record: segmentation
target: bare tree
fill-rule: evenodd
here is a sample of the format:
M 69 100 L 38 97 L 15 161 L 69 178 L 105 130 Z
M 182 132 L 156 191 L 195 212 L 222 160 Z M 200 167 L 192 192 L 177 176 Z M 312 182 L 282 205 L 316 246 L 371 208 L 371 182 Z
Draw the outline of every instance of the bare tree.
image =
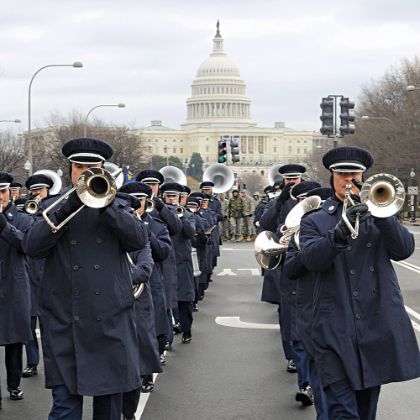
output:
M 59 168 L 66 168 L 68 164 L 61 152 L 62 147 L 68 140 L 84 136 L 84 120 L 80 114 L 74 113 L 68 119 L 58 115 L 51 115 L 48 121 L 48 128 L 36 130 L 32 132 L 32 138 L 34 154 L 34 161 L 37 170 L 43 168 L 56 170 Z M 133 135 L 129 128 L 124 126 L 110 126 L 100 120 L 94 119 L 87 127 L 87 136 L 103 140 L 112 146 L 114 153 L 111 161 L 124 168 L 129 167 L 132 173 L 136 173 L 150 166 L 150 155 L 148 147 L 141 144 L 141 140 L 137 136 Z M 68 174 L 64 173 L 64 181 L 69 184 L 69 179 Z
M 19 136 L 15 135 L 12 131 L 8 131 L 0 133 L 0 170 L 15 174 L 18 173 L 20 177 L 23 177 L 24 151 L 24 144 L 23 139 Z

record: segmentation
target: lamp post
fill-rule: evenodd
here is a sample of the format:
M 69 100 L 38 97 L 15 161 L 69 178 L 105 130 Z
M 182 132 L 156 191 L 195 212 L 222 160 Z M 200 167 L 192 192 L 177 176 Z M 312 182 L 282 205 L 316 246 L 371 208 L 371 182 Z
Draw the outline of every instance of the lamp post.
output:
M 30 174 L 32 175 L 31 171 L 32 167 L 31 163 L 30 162 L 28 158 L 24 164 L 24 169 L 26 173 L 26 178 L 28 178 Z
M 17 119 L 13 120 L 0 120 L 0 123 L 4 122 L 17 123 L 21 123 L 21 120 L 20 119 Z
M 116 104 L 102 104 L 95 106 L 94 107 L 90 109 L 85 118 L 84 123 L 84 137 L 86 137 L 87 133 L 87 121 L 90 114 L 96 109 L 102 107 L 113 107 L 124 108 L 127 106 L 123 103 L 120 103 Z
M 39 72 L 46 68 L 53 67 L 67 67 L 82 68 L 83 64 L 78 61 L 71 64 L 52 64 L 46 65 L 38 69 L 33 75 L 31 79 L 29 84 L 28 95 L 28 132 L 27 136 L 28 148 L 28 160 L 31 166 L 29 171 L 32 176 L 33 160 L 32 146 L 31 131 L 31 89 L 33 81 Z
M 409 85 L 407 86 L 406 86 L 405 90 L 408 92 L 413 92 L 411 91 L 419 90 L 420 88 L 413 85 Z
M 413 167 L 412 169 L 411 167 L 410 176 L 411 186 L 408 188 L 410 197 L 410 221 L 412 222 L 416 222 L 416 207 L 417 203 L 418 187 L 416 184 L 416 180 L 415 178 L 416 174 Z
M 390 123 L 394 129 L 395 131 L 396 127 L 393 121 L 390 119 L 386 117 L 382 116 L 373 116 L 363 115 L 361 118 L 361 120 L 365 121 L 374 120 L 384 120 Z
M 168 153 L 169 149 L 168 146 L 164 146 L 164 152 L 166 156 L 166 166 L 169 166 L 169 158 Z

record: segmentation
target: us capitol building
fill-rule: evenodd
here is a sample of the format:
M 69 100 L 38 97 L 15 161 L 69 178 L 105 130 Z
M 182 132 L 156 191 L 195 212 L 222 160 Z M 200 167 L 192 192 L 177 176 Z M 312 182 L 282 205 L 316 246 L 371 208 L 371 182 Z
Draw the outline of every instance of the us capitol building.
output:
M 160 120 L 152 121 L 150 126 L 132 131 L 140 140 L 142 147 L 147 147 L 151 155 L 178 156 L 183 162 L 188 161 L 193 152 L 198 152 L 204 161 L 205 167 L 217 162 L 218 152 L 218 141 L 221 136 L 240 136 L 240 162 L 235 164 L 234 170 L 239 174 L 251 173 L 257 171 L 264 176 L 267 169 L 274 163 L 301 162 L 311 151 L 325 140 L 319 132 L 297 131 L 285 127 L 284 122 L 275 122 L 272 128 L 261 128 L 251 119 L 251 99 L 245 94 L 246 86 L 238 67 L 227 55 L 224 50 L 223 42 L 218 23 L 216 35 L 213 39 L 213 50 L 210 55 L 199 67 L 191 86 L 192 90 L 191 95 L 187 100 L 187 117 L 180 130 L 165 127 Z

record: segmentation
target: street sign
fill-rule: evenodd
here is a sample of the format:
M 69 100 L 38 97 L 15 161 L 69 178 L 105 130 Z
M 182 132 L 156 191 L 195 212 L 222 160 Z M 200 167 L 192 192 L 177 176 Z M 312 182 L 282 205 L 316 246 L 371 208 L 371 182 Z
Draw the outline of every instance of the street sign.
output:
M 407 190 L 408 195 L 418 195 L 418 187 L 416 186 L 408 186 L 408 192 Z

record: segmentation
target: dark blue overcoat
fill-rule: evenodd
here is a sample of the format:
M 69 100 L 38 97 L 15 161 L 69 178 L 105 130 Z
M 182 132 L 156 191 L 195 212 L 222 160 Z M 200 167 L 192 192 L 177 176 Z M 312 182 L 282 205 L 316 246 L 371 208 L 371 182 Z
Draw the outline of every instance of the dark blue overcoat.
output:
M 11 203 L 3 212 L 8 222 L 0 234 L 0 345 L 2 345 L 25 342 L 32 339 L 30 324 L 30 312 L 31 308 L 30 295 L 30 288 L 26 261 L 22 245 L 22 240 L 25 234 L 31 227 L 33 223 L 32 217 L 19 210 Z
M 215 245 L 215 254 L 212 266 L 215 267 L 217 264 L 217 257 L 220 256 L 220 249 L 219 245 L 221 244 L 221 238 L 219 228 L 219 224 L 223 219 L 223 213 L 221 204 L 217 197 L 214 195 L 210 197 L 208 207 L 211 210 L 215 213 L 215 221 L 216 227 L 213 232 L 214 241 Z
M 155 263 L 150 282 L 153 301 L 156 335 L 158 336 L 167 333 L 168 327 L 167 312 L 166 314 L 167 307 L 163 275 L 163 266 L 169 255 L 172 247 L 171 242 L 166 224 L 159 220 L 148 215 L 144 215 L 143 219 L 145 223 L 149 223 L 151 228 L 150 242 L 152 253 L 152 257 Z
M 407 314 L 398 282 L 391 260 L 402 260 L 410 256 L 415 248 L 413 235 L 393 217 L 378 219 L 371 217 L 361 225 L 358 238 L 354 240 L 350 238 L 343 243 L 335 239 L 334 228 L 341 217 L 342 203 L 329 198 L 323 205 L 320 211 L 313 213 L 302 219 L 300 237 L 302 261 L 308 270 L 315 272 L 314 306 L 312 335 L 315 351 L 315 357 L 321 380 L 323 386 L 345 379 L 349 380 L 353 389 L 358 390 L 392 382 L 408 380 L 420 376 L 420 358 L 418 345 L 411 322 Z
M 104 209 L 83 208 L 61 231 L 53 233 L 47 223 L 41 217 L 25 235 L 23 245 L 29 256 L 46 258 L 39 294 L 39 309 L 44 357 L 46 386 L 50 387 L 65 384 L 71 393 L 82 395 L 102 395 L 132 391 L 140 386 L 138 344 L 135 321 L 134 300 L 130 267 L 126 253 L 140 249 L 149 241 L 146 227 L 129 213 L 130 203 L 117 197 L 113 203 Z
M 162 371 L 160 361 L 156 332 L 154 310 L 152 296 L 149 281 L 155 266 L 152 256 L 150 244 L 146 244 L 146 246 L 140 250 L 130 254 L 133 262 L 132 271 L 133 283 L 143 283 L 144 288 L 140 296 L 135 302 L 135 312 L 136 318 L 137 336 L 139 344 L 139 353 L 140 369 L 141 375 L 149 375 L 155 372 L 157 373 Z
M 195 218 L 194 214 L 187 210 L 186 210 L 182 219 L 182 229 L 180 233 L 176 234 L 173 238 L 173 243 L 175 251 L 176 265 L 176 269 L 178 284 L 177 294 L 178 296 L 178 301 L 185 301 L 192 302 L 195 298 L 195 291 L 191 253 L 191 242 L 194 238 L 195 234 Z

